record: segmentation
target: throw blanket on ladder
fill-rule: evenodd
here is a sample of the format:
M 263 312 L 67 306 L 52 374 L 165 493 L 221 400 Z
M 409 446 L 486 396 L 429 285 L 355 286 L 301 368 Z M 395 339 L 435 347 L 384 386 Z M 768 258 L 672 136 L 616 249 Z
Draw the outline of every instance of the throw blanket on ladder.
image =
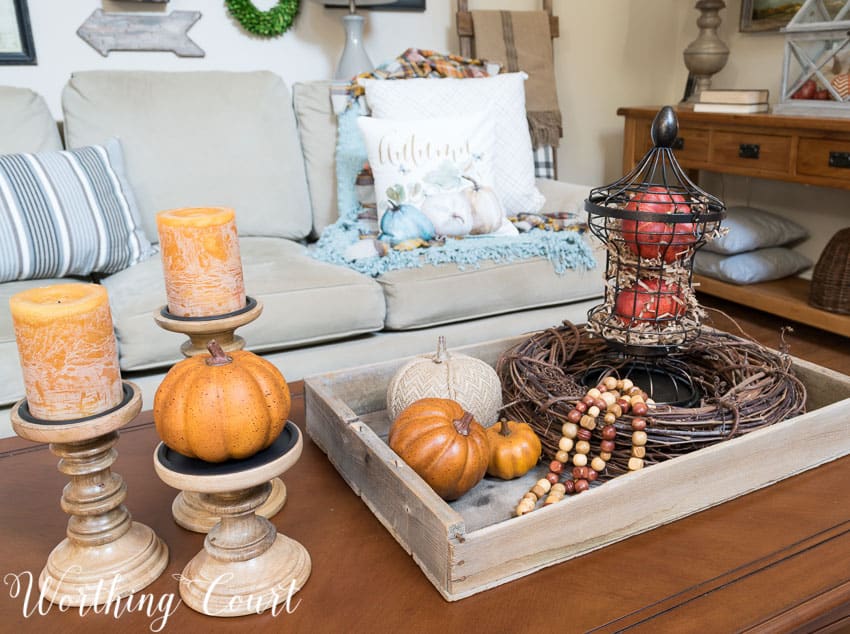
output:
M 473 11 L 476 54 L 492 62 L 500 62 L 508 72 L 524 71 L 529 75 L 526 84 L 526 101 L 527 115 L 534 149 L 544 146 L 558 147 L 562 132 L 562 121 L 557 98 L 549 15 L 543 11 Z

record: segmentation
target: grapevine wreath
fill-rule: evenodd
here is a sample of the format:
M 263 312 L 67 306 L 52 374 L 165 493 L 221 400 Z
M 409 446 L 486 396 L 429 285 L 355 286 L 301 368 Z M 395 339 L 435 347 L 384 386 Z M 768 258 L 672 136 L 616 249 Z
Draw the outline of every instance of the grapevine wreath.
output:
M 276 5 L 265 11 L 258 9 L 251 0 L 226 0 L 225 4 L 233 18 L 237 20 L 245 30 L 253 34 L 264 37 L 275 37 L 281 35 L 290 28 L 299 8 L 299 0 L 279 0 Z
M 690 407 L 658 405 L 647 418 L 646 464 L 653 464 L 760 428 L 805 412 L 806 388 L 793 372 L 783 335 L 782 351 L 774 352 L 749 339 L 706 328 L 695 341 L 684 346 L 680 354 L 669 356 L 658 363 L 684 365 L 703 394 L 702 402 Z M 605 366 L 615 373 L 624 360 L 601 339 L 588 336 L 587 331 L 566 321 L 561 326 L 534 333 L 503 353 L 495 366 L 502 382 L 505 404 L 503 414 L 515 420 L 528 420 L 540 437 L 547 460 L 553 458 L 558 450 L 562 427 L 574 403 L 587 392 L 580 379 L 591 368 Z M 621 452 L 614 455 L 604 479 L 627 471 L 628 455 Z M 617 421 L 615 425 L 620 441 L 629 438 L 632 432 L 627 421 Z

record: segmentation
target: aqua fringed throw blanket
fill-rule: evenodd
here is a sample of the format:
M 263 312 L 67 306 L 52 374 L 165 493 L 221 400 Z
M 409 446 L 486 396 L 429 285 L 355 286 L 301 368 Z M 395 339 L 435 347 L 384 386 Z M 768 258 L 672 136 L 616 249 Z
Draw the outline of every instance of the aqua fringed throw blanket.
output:
M 363 220 L 366 211 L 359 202 L 353 185 L 367 160 L 367 151 L 357 125 L 357 117 L 361 115 L 360 104 L 353 99 L 347 109 L 339 116 L 336 155 L 337 189 L 340 218 L 333 224 L 325 228 L 318 242 L 309 249 L 316 259 L 348 267 L 371 276 L 376 276 L 393 270 L 451 263 L 464 267 L 477 267 L 481 261 L 505 262 L 545 256 L 559 275 L 573 268 L 593 268 L 595 264 L 591 249 L 578 231 L 550 231 L 535 229 L 513 236 L 479 236 L 445 240 L 443 244 L 407 251 L 390 250 L 384 255 L 353 258 L 347 253 L 368 229 L 368 223 Z M 486 74 L 480 61 L 440 55 L 432 52 L 410 49 L 392 62 L 383 66 L 367 76 L 391 79 L 415 76 L 481 76 Z

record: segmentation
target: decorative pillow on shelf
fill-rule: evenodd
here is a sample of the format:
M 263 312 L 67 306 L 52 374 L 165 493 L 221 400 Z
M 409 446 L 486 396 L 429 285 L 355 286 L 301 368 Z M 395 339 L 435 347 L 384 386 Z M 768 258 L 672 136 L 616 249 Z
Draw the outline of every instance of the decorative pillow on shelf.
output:
M 535 186 L 534 159 L 525 108 L 524 73 L 507 73 L 490 77 L 470 78 L 419 78 L 394 81 L 363 79 L 366 97 L 373 118 L 386 119 L 438 118 L 474 112 L 485 112 L 495 125 L 494 188 L 507 214 L 540 211 L 545 199 Z
M 66 151 L 0 155 L 0 282 L 101 273 L 106 274 L 118 272 L 148 257 L 153 250 L 141 227 L 135 201 L 125 174 L 123 157 L 118 139 L 112 139 L 102 146 L 92 146 Z
M 394 245 L 410 240 L 428 241 L 436 237 L 478 235 L 512 230 L 500 201 L 493 189 L 494 122 L 484 113 L 470 116 L 408 120 L 359 117 L 358 124 L 364 139 L 374 180 L 380 237 Z
M 772 247 L 745 252 L 730 256 L 699 250 L 694 257 L 694 272 L 726 282 L 740 285 L 764 282 L 794 275 L 812 266 L 811 259 L 788 248 Z
M 806 228 L 789 219 L 760 209 L 743 206 L 730 206 L 727 210 L 727 215 L 722 224 L 728 231 L 725 235 L 706 244 L 701 250 L 721 254 L 736 254 L 763 248 L 778 247 L 809 236 Z

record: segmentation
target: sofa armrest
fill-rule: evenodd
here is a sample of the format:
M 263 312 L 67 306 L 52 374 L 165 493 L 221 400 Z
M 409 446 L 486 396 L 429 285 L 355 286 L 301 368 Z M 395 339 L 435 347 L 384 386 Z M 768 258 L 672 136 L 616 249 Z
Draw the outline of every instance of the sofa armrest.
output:
M 545 202 L 541 212 L 548 213 L 563 211 L 574 212 L 584 214 L 584 201 L 590 192 L 591 186 L 570 183 L 548 179 L 536 179 L 536 185 L 545 198 Z

